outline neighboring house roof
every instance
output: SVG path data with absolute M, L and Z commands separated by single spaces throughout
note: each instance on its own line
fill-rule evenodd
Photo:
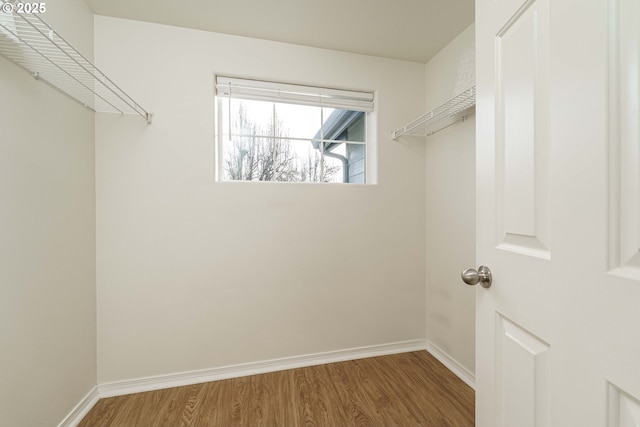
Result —
M 320 139 L 331 140 L 338 140 L 345 131 L 359 118 L 364 114 L 363 112 L 346 110 L 335 109 L 329 116 L 320 130 L 316 134 L 312 142 L 314 148 L 319 150 L 319 143 Z M 330 150 L 338 144 L 330 144 L 324 148 L 326 150 Z

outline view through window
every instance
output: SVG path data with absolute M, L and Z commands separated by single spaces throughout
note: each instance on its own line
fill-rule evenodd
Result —
M 219 163 L 220 173 L 222 180 L 307 182 L 366 183 L 366 171 L 367 112 L 353 98 L 352 92 L 344 92 L 344 100 L 336 99 L 336 92 L 340 95 L 340 91 L 332 90 L 330 95 L 318 95 L 314 88 L 275 84 L 266 90 L 253 88 L 235 93 L 233 84 L 226 87 L 219 82 L 217 86 L 218 110 Z M 347 105 L 355 105 L 358 109 L 336 108 L 341 102 Z M 242 81 L 244 89 L 256 83 Z

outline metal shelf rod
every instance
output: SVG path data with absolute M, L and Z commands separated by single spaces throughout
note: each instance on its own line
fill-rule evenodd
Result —
M 417 134 L 413 131 L 420 130 L 425 130 L 424 136 L 428 136 L 438 131 L 450 126 L 458 121 L 463 120 L 468 116 L 475 112 L 475 86 L 472 87 L 454 97 L 432 110 L 422 115 L 401 128 L 392 132 L 392 139 L 396 140 L 401 136 L 407 134 Z
M 0 0 L 4 16 L 0 23 L 0 54 L 28 71 L 37 79 L 41 79 L 74 99 L 91 110 L 99 112 L 118 112 L 122 114 L 138 114 L 151 124 L 152 116 L 81 53 L 61 36 L 36 13 L 15 13 L 21 1 Z

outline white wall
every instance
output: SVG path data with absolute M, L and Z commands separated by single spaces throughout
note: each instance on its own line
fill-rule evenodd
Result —
M 461 269 L 475 267 L 475 115 L 469 119 L 428 137 L 425 144 L 426 199 L 426 335 L 428 339 L 472 373 L 475 371 L 475 289 L 464 284 L 460 278 Z M 431 109 L 446 101 L 474 84 L 474 25 L 463 32 L 426 64 L 426 108 Z
M 94 19 L 96 64 L 156 115 L 150 127 L 139 118 L 100 114 L 96 118 L 97 206 L 98 378 L 100 383 L 423 338 L 425 312 L 424 145 L 390 141 L 391 130 L 424 110 L 424 65 L 98 16 Z M 269 183 L 214 183 L 214 77 L 215 73 L 296 83 L 376 91 L 378 117 L 376 125 L 378 185 L 337 185 Z
M 95 228 L 94 116 L 91 112 L 58 91 L 35 79 L 29 73 L 0 56 L 0 425 L 15 427 L 51 426 L 59 423 L 96 384 Z M 93 19 L 90 11 L 81 0 L 67 0 L 50 3 L 45 18 L 67 38 L 90 56 L 92 52 Z

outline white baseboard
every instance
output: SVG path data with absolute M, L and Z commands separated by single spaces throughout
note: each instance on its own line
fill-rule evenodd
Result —
M 458 362 L 429 340 L 416 340 L 312 354 L 221 367 L 202 370 L 179 373 L 100 384 L 92 389 L 57 427 L 76 427 L 84 417 L 100 398 L 110 397 L 194 384 L 265 373 L 357 359 L 424 350 L 430 353 L 469 386 L 475 389 L 475 376 Z
M 202 370 L 164 375 L 107 383 L 98 385 L 98 394 L 102 398 L 188 385 L 258 374 L 338 362 L 414 351 L 425 350 L 425 340 L 421 339 L 388 344 L 378 345 L 292 357 L 235 365 L 226 366 Z
M 97 386 L 94 386 L 91 390 L 76 406 L 63 420 L 57 427 L 76 427 L 80 422 L 93 407 L 98 401 L 100 397 Z
M 463 366 L 435 344 L 428 340 L 425 340 L 425 349 L 462 380 L 473 389 L 475 390 L 475 375 Z

